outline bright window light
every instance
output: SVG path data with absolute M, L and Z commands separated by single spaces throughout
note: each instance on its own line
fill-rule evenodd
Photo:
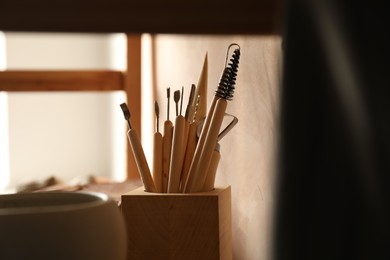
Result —
M 126 35 L 122 33 L 118 33 L 114 34 L 111 34 L 110 37 L 110 51 L 109 49 L 110 55 L 110 61 L 109 59 L 110 64 L 109 64 L 111 69 L 125 71 L 127 67 L 126 61 L 127 63 L 126 54 L 127 56 Z
M 141 86 L 142 84 L 141 93 L 141 118 L 142 132 L 141 139 L 143 148 L 149 165 L 152 165 L 153 159 L 153 138 L 152 138 L 154 130 L 153 120 L 154 116 L 154 101 L 152 76 L 152 36 L 149 34 L 143 34 L 141 40 L 141 58 L 142 62 L 141 67 Z
M 84 175 L 108 176 L 115 181 L 124 181 L 127 176 L 127 152 L 126 125 L 119 105 L 127 100 L 124 90 L 107 93 L 86 93 L 54 92 L 34 93 L 22 92 L 0 93 L 0 192 L 5 193 L 29 181 L 40 181 L 49 176 L 54 176 L 65 182 L 83 180 Z M 112 34 L 108 35 L 94 34 L 74 34 L 18 33 L 0 33 L 0 70 L 13 69 L 43 70 L 48 69 L 70 69 L 74 70 L 93 69 L 126 70 L 127 47 L 125 34 Z M 27 125 L 29 129 L 26 134 L 20 135 L 19 131 L 26 120 L 20 120 L 21 115 L 33 114 L 33 123 Z M 23 146 L 23 138 L 32 138 L 31 145 L 27 148 Z M 60 121 L 52 125 L 52 117 L 61 117 Z M 44 163 L 36 163 L 46 157 L 52 158 Z M 64 131 L 68 125 L 78 126 Z M 32 152 L 36 147 L 40 147 L 37 153 Z M 22 110 L 30 105 L 32 109 Z M 56 138 L 62 134 L 63 138 Z M 68 160 L 72 163 L 63 163 Z M 50 110 L 46 107 L 55 108 Z M 77 156 L 77 152 L 82 155 Z
M 3 193 L 5 188 L 9 185 L 9 172 L 10 174 L 9 165 L 9 155 L 8 132 L 8 107 L 7 92 L 0 92 L 0 193 Z

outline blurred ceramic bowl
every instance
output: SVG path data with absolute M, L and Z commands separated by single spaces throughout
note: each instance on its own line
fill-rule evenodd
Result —
M 91 259 L 114 260 L 124 260 L 126 256 L 126 242 L 125 223 L 121 213 L 116 203 L 104 194 L 89 192 L 40 192 L 36 193 L 25 193 L 0 195 L 0 259 L 62 259 L 71 260 L 80 259 L 87 260 Z

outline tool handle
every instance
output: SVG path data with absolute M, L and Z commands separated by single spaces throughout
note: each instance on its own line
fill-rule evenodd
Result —
M 182 176 L 182 181 L 183 187 L 186 182 L 188 177 L 188 175 L 192 160 L 194 156 L 196 146 L 197 142 L 197 135 L 196 137 L 197 131 L 197 123 L 193 123 L 189 125 L 187 144 L 185 153 L 185 157 L 183 165 Z
M 206 191 L 211 191 L 214 189 L 215 185 L 215 179 L 219 162 L 221 157 L 219 148 L 219 144 L 217 143 L 216 147 L 213 152 L 212 155 L 210 164 L 208 169 L 207 174 L 204 185 L 203 190 L 203 191 L 208 192 Z
M 163 165 L 162 172 L 162 192 L 165 193 L 167 192 L 169 175 L 170 161 L 172 145 L 173 129 L 173 125 L 171 121 L 167 119 L 164 123 L 164 127 L 163 146 L 163 157 L 162 161 Z
M 163 138 L 161 133 L 157 132 L 154 135 L 154 139 L 153 160 L 153 177 L 155 185 L 157 192 L 161 193 L 162 192 L 163 184 L 162 166 L 163 158 L 162 156 L 163 152 Z
M 146 192 L 155 192 L 157 191 L 149 168 L 147 162 L 143 149 L 137 134 L 135 130 L 131 129 L 127 132 L 127 134 L 131 148 L 133 152 L 138 170 Z
M 185 138 L 185 130 L 186 122 L 183 116 L 180 115 L 176 117 L 174 130 L 173 133 L 172 147 L 170 165 L 168 185 L 167 193 L 177 193 L 179 192 L 181 176 L 181 172 L 183 164 L 185 152 L 184 148 Z
M 211 160 L 211 156 L 215 147 L 217 143 L 218 136 L 223 120 L 227 105 L 227 101 L 224 99 L 219 99 L 216 103 L 215 109 L 211 120 L 202 151 L 199 161 L 198 166 L 194 174 L 195 179 L 190 188 L 189 186 L 189 192 L 201 192 L 203 188 L 209 166 Z
M 185 193 L 189 193 L 194 181 L 196 177 L 196 173 L 200 158 L 203 148 L 206 137 L 210 124 L 212 117 L 218 98 L 214 97 L 210 106 L 208 115 L 207 116 L 203 125 L 203 126 L 198 142 L 196 146 L 195 151 L 190 167 L 188 174 L 187 180 L 185 184 L 183 192 Z

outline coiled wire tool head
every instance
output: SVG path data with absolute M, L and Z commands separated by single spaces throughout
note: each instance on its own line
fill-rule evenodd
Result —
M 240 47 L 238 44 L 234 43 L 230 45 L 229 46 L 227 52 L 224 71 L 223 72 L 220 81 L 219 85 L 216 91 L 216 96 L 230 101 L 234 98 L 233 97 L 237 75 L 240 56 Z M 233 52 L 233 53 L 229 63 L 228 61 L 229 51 L 233 46 L 237 46 L 239 48 L 236 48 Z

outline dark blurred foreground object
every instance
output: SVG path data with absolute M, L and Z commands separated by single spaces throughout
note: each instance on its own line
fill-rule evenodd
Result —
M 282 90 L 281 135 L 278 161 L 277 198 L 275 225 L 274 256 L 275 260 L 304 259 L 390 259 L 390 219 L 389 215 L 390 199 L 390 60 L 389 45 L 390 15 L 383 2 L 332 0 L 294 0 L 287 1 L 284 42 L 284 70 Z

